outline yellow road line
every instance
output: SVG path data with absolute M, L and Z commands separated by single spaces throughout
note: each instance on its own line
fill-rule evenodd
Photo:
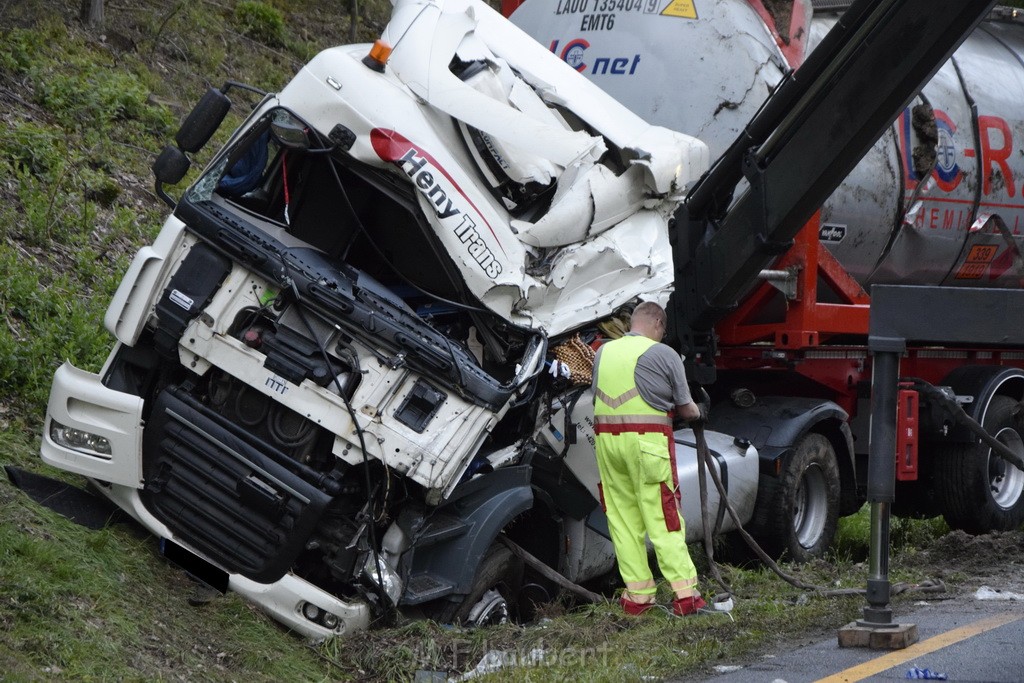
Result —
M 941 634 L 901 650 L 895 651 L 819 680 L 815 683 L 854 683 L 947 646 L 1024 618 L 1022 614 L 1004 613 Z

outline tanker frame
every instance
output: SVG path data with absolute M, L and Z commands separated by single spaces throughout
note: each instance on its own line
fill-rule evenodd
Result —
M 838 517 L 856 511 L 865 500 L 871 360 L 867 345 L 871 285 L 887 284 L 1000 288 L 1021 288 L 1024 154 L 1018 151 L 1024 128 L 1019 106 L 1024 96 L 1024 24 L 1018 10 L 995 8 L 908 104 L 875 144 L 850 154 L 860 116 L 887 96 L 884 68 L 877 63 L 837 89 L 798 94 L 803 72 L 856 69 L 845 54 L 829 53 L 828 30 L 865 9 L 863 4 L 828 0 L 750 0 L 525 2 L 505 0 L 503 10 L 528 33 L 647 120 L 703 139 L 719 160 L 689 195 L 677 218 L 674 251 L 678 282 L 672 308 L 675 342 L 688 357 L 691 376 L 710 387 L 714 429 L 749 438 L 760 452 L 762 477 L 751 531 L 772 550 L 800 558 L 822 551 L 807 541 L 830 539 Z M 1024 521 L 1024 473 L 990 452 L 964 424 L 951 399 L 1004 443 L 1021 452 L 1024 352 L 992 341 L 991 345 L 910 345 L 902 361 L 902 374 L 925 381 L 901 387 L 894 513 L 905 516 L 943 516 L 951 527 L 974 533 L 1015 528 Z M 913 23 L 898 27 L 890 18 L 890 56 L 904 60 L 916 49 Z M 783 508 L 791 502 L 793 520 L 773 519 L 762 513 Z M 921 5 L 921 20 L 943 8 Z

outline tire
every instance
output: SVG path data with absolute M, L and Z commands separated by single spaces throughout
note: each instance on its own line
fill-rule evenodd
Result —
M 831 544 L 837 528 L 841 486 L 837 459 L 832 444 L 822 434 L 810 433 L 802 437 L 791 452 L 784 458 L 781 475 L 777 478 L 761 476 L 754 522 L 751 533 L 768 554 L 801 563 L 823 556 Z
M 490 546 L 479 565 L 471 589 L 462 601 L 441 601 L 430 613 L 431 618 L 439 622 L 474 627 L 502 624 L 511 620 L 522 580 L 523 564 L 508 547 L 498 541 Z
M 943 517 L 950 527 L 974 534 L 1016 529 L 1024 522 L 1024 473 L 1001 458 L 991 453 L 991 449 L 980 443 L 944 445 L 937 454 L 935 485 Z M 1024 454 L 1024 420 L 1013 415 L 1018 402 L 1007 396 L 996 395 L 991 400 L 985 412 L 983 427 L 1000 441 L 1019 453 Z

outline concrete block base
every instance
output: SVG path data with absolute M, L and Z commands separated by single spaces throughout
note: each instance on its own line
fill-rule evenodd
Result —
M 920 640 L 916 624 L 900 624 L 866 625 L 865 622 L 854 621 L 840 628 L 838 632 L 838 643 L 840 647 L 864 647 L 872 649 L 904 649 Z

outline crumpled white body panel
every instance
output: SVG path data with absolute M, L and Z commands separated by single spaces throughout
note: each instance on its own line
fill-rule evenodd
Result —
M 367 47 L 329 49 L 313 60 L 280 95 L 280 102 L 325 131 L 340 122 L 358 136 L 351 153 L 364 162 L 389 168 L 417 187 L 420 206 L 461 272 L 470 291 L 487 307 L 513 322 L 558 334 L 606 315 L 635 297 L 666 300 L 673 277 L 667 222 L 689 184 L 708 168 L 708 149 L 701 141 L 644 122 L 479 0 L 396 0 L 392 19 L 382 36 L 394 48 L 382 75 L 359 63 Z M 516 183 L 555 184 L 545 211 L 524 211 L 518 218 L 492 189 L 493 175 L 467 147 L 465 130 L 478 130 L 506 176 Z M 456 57 L 463 62 L 482 61 L 487 67 L 464 81 L 449 68 Z M 328 78 L 341 88 L 328 87 Z

